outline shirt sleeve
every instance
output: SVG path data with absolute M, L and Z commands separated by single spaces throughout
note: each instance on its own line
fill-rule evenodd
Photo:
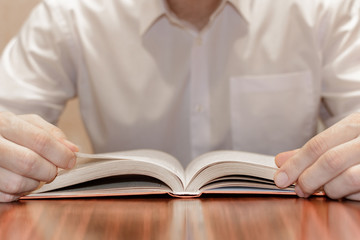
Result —
M 332 10 L 330 8 L 329 27 L 325 35 L 325 39 L 323 47 L 323 66 L 322 101 L 321 116 L 326 126 L 329 126 L 340 120 L 351 113 L 360 111 L 360 17 L 360 5 L 358 0 L 342 0 L 340 1 L 334 1 L 339 4 L 332 4 Z
M 17 36 L 8 44 L 3 53 L 0 60 L 0 111 L 10 111 L 17 114 L 24 114 L 29 113 L 38 114 L 48 121 L 54 123 L 57 121 L 65 105 L 67 100 L 75 96 L 76 90 L 76 68 L 74 58 L 71 53 L 70 36 L 69 29 L 65 21 L 61 16 L 60 11 L 53 6 L 50 1 L 44 1 L 35 8 Z

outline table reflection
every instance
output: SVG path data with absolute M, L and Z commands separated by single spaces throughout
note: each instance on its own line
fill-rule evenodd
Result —
M 334 201 L 321 197 L 314 198 L 307 200 L 294 197 L 285 198 L 267 197 L 236 197 L 208 197 L 196 199 L 176 199 L 168 197 L 134 198 L 114 198 L 92 199 L 23 201 L 7 204 L 0 204 L 0 239 L 144 239 L 267 239 L 355 239 L 360 237 L 360 203 L 348 201 Z

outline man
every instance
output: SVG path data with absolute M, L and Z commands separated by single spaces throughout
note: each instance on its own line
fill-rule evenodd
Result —
M 231 149 L 271 154 L 293 149 L 299 149 L 277 155 L 276 162 L 281 168 L 274 178 L 279 188 L 297 182 L 296 193 L 305 198 L 322 187 L 330 197 L 360 200 L 360 138 L 360 116 L 357 112 L 360 108 L 360 47 L 359 0 L 197 0 L 116 0 L 97 1 L 93 0 L 46 0 L 36 8 L 18 35 L 4 51 L 0 65 L 0 201 L 12 201 L 33 190 L 42 182 L 48 182 L 56 177 L 57 169 L 74 167 L 77 147 L 68 141 L 60 130 L 51 124 L 56 122 L 67 99 L 79 96 L 81 112 L 96 152 L 116 151 L 137 148 L 154 148 L 168 152 L 181 159 L 183 165 L 198 154 L 217 149 Z M 318 115 L 328 126 L 337 123 L 309 141 L 316 133 Z

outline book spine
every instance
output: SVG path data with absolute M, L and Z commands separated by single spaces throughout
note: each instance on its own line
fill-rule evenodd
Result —
M 168 192 L 169 195 L 173 197 L 182 198 L 193 198 L 200 197 L 202 194 L 202 192 Z

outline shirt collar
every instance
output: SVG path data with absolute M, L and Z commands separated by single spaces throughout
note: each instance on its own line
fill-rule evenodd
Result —
M 233 5 L 236 10 L 237 10 L 239 14 L 243 16 L 243 17 L 247 23 L 250 23 L 251 4 L 253 2 L 250 0 L 228 0 L 226 1 Z
M 140 34 L 142 35 L 161 17 L 166 15 L 167 11 L 165 0 L 144 0 L 141 5 L 140 14 Z M 242 15 L 245 21 L 249 23 L 250 19 L 250 6 L 251 8 L 250 0 L 224 0 L 225 2 L 233 5 L 240 15 Z
M 164 0 L 144 0 L 140 6 L 140 20 L 139 18 L 140 24 L 140 34 L 143 35 L 150 27 L 154 22 L 166 13 Z

